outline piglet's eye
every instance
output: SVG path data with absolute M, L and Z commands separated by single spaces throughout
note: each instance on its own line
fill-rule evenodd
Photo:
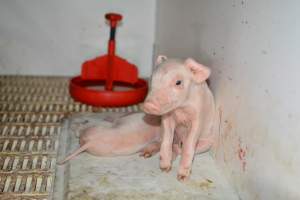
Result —
M 181 80 L 177 80 L 176 83 L 177 87 L 178 86 L 182 84 L 182 81 Z

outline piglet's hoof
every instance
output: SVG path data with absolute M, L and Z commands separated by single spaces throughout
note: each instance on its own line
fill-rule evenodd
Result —
M 177 176 L 177 180 L 181 182 L 184 182 L 188 180 L 189 178 L 189 176 L 183 175 L 178 174 Z
M 166 172 L 168 173 L 171 169 L 173 167 L 169 166 L 167 167 L 160 167 L 161 171 Z
M 177 177 L 178 180 L 182 182 L 184 182 L 188 180 L 189 178 L 190 173 L 191 175 L 191 170 L 189 169 L 181 169 L 183 170 L 179 170 Z
M 171 170 L 172 166 L 170 162 L 167 162 L 164 160 L 163 159 L 160 155 L 160 169 L 165 172 L 169 172 Z
M 152 153 L 148 152 L 141 152 L 139 155 L 140 157 L 149 158 L 152 156 Z

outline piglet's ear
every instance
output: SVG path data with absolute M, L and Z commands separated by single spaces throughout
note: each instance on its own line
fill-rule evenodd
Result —
M 167 60 L 167 56 L 163 55 L 159 55 L 156 60 L 156 65 L 158 65 Z
M 201 64 L 196 62 L 194 59 L 190 58 L 189 58 L 185 60 L 184 64 L 193 74 L 193 78 L 195 82 L 200 83 L 206 80 L 207 80 L 210 75 L 211 72 L 209 68 Z

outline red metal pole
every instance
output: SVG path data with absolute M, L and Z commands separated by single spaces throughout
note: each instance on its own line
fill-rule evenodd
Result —
M 115 49 L 115 37 L 116 29 L 118 21 L 121 21 L 122 17 L 120 14 L 110 13 L 109 13 L 105 15 L 105 18 L 110 21 L 110 28 L 111 26 L 110 32 L 110 36 L 108 44 L 108 51 L 107 70 L 107 77 L 105 85 L 105 89 L 110 91 L 113 90 L 114 72 L 114 67 Z

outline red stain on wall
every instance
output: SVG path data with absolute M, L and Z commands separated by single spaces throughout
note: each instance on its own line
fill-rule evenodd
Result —
M 242 166 L 242 170 L 245 171 L 246 169 L 246 164 L 247 166 L 246 160 L 246 156 L 247 146 L 246 148 L 242 148 L 241 141 L 239 138 L 238 156 L 238 157 L 240 161 Z

